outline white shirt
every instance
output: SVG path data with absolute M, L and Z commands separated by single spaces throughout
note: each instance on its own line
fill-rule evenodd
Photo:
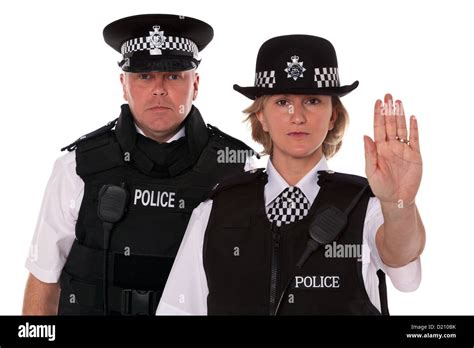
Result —
M 26 261 L 25 266 L 37 279 L 47 283 L 57 283 L 75 238 L 75 227 L 84 192 L 84 182 L 76 173 L 75 151 L 66 154 L 57 159 L 55 163 L 47 185 L 32 241 L 29 254 Z M 185 135 L 185 129 L 182 127 L 167 143 L 177 140 Z M 135 124 L 137 132 L 145 136 L 142 130 Z
M 207 200 L 199 205 L 193 212 L 173 266 L 168 279 L 159 305 L 157 309 L 157 315 L 207 315 L 207 299 L 208 291 L 207 280 L 203 265 L 203 247 L 204 237 L 212 207 L 212 200 Z M 371 197 L 368 202 L 363 231 L 362 258 L 362 272 L 365 288 L 370 299 L 374 306 L 380 310 L 377 270 L 382 269 L 390 278 L 393 284 L 398 290 L 407 292 L 417 290 L 421 280 L 421 263 L 419 258 L 401 268 L 392 268 L 386 265 L 381 260 L 375 242 L 375 236 L 378 229 L 383 223 L 383 217 L 379 200 L 375 197 Z M 290 186 L 281 176 L 269 160 L 267 166 L 268 181 L 264 189 L 265 201 L 267 213 L 275 198 L 286 188 Z M 319 191 L 317 171 L 328 169 L 325 157 L 295 185 L 303 192 L 312 205 Z

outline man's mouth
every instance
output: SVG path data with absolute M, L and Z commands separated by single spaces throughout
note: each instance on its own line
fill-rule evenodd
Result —
M 158 105 L 148 108 L 148 110 L 153 111 L 165 111 L 170 109 L 171 108 L 161 105 Z

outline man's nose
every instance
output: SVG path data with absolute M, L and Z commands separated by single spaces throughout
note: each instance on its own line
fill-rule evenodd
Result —
M 153 87 L 152 94 L 155 96 L 165 96 L 167 95 L 167 91 L 165 87 L 164 81 L 160 78 L 157 78 L 155 83 Z

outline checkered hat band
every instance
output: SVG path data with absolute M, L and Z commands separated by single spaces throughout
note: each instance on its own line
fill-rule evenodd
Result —
M 300 220 L 308 214 L 310 206 L 308 199 L 298 187 L 294 186 L 295 187 L 288 187 L 274 200 L 273 204 L 269 209 L 267 213 L 268 219 L 272 222 L 276 223 L 277 227 L 283 224 L 289 224 Z
M 338 68 L 336 67 L 324 67 L 322 68 L 315 68 L 314 80 L 316 83 L 318 88 L 329 87 L 339 87 L 340 85 L 339 81 Z
M 271 71 L 267 71 L 257 72 L 255 78 L 255 87 L 260 87 L 273 88 L 273 87 L 276 82 L 275 75 L 275 71 L 273 70 Z
M 192 53 L 195 58 L 198 54 L 198 48 L 196 44 L 192 41 L 188 39 L 180 37 L 166 36 L 164 42 L 161 47 L 157 47 L 150 42 L 150 37 L 144 37 L 136 38 L 129 40 L 122 44 L 121 51 L 122 55 L 138 51 L 158 49 L 161 50 L 174 50 L 187 52 Z

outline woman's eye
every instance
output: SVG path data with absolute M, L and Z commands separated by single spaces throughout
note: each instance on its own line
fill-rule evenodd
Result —
M 286 100 L 279 100 L 275 103 L 280 106 L 285 106 L 289 105 L 288 101 Z
M 313 105 L 319 104 L 320 102 L 320 100 L 316 98 L 312 98 L 312 99 L 307 100 L 307 103 Z

